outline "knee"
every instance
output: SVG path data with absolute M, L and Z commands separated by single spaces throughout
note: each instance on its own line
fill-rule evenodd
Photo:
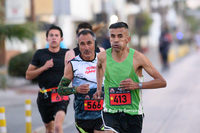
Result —
M 55 131 L 56 133 L 62 131 L 62 124 L 58 123 L 56 123 L 55 126 Z
M 52 128 L 50 129 L 46 129 L 46 133 L 54 133 L 54 129 Z
M 48 126 L 50 125 L 46 126 L 48 125 L 44 126 L 46 127 L 46 132 L 44 133 L 54 133 L 54 127 L 52 126 Z

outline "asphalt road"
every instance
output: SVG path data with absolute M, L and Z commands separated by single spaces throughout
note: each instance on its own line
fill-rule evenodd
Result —
M 148 90 L 143 91 L 144 110 L 145 114 L 143 129 L 143 133 L 199 133 L 200 131 L 200 102 L 199 104 L 200 98 L 199 96 L 200 92 L 200 53 L 196 52 L 185 57 L 173 64 L 172 65 L 170 70 L 162 73 L 168 84 L 166 88 L 162 89 Z M 148 81 L 151 78 L 147 77 Z

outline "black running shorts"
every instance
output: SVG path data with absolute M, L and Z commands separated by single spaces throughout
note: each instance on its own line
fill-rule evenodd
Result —
M 91 120 L 85 120 L 75 119 L 76 125 L 77 130 L 81 133 L 85 133 L 85 132 L 89 133 L 93 133 L 95 131 L 93 130 L 102 131 L 104 130 L 102 119 L 103 118 L 97 118 L 99 119 Z
M 67 107 L 69 103 L 69 101 L 64 101 L 52 103 L 49 103 L 39 102 L 39 99 L 37 99 L 37 103 L 38 109 L 42 118 L 42 119 L 44 123 L 48 123 L 55 119 L 55 116 L 58 111 L 63 110 L 65 113 L 65 115 L 67 111 Z
M 122 112 L 120 113 L 115 113 L 111 114 L 113 113 L 103 112 L 102 110 L 102 114 L 104 126 L 104 130 L 110 130 L 115 132 L 116 133 L 141 133 L 142 131 L 143 115 L 130 115 Z

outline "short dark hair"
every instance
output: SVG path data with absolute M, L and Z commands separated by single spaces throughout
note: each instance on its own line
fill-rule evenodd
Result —
M 89 30 L 82 30 L 82 31 L 78 33 L 77 38 L 78 40 L 80 36 L 80 35 L 84 35 L 91 34 L 94 40 L 95 50 L 97 48 L 96 37 L 95 33 L 93 31 Z M 78 47 L 79 49 L 79 43 L 77 43 Z
M 92 25 L 87 22 L 84 22 L 80 23 L 77 27 L 76 31 L 76 35 L 78 35 L 80 29 L 86 29 L 87 28 L 91 30 L 92 32 Z
M 129 28 L 127 24 L 124 22 L 116 22 L 118 23 L 114 23 L 109 26 L 109 29 L 113 29 L 122 28 L 128 29 Z
M 46 35 L 46 37 L 48 37 L 49 31 L 53 29 L 59 30 L 60 32 L 61 37 L 63 37 L 63 33 L 61 28 L 55 25 L 53 25 L 47 30 Z
M 82 30 L 82 31 L 78 33 L 77 38 L 78 40 L 80 36 L 80 35 L 84 35 L 91 34 L 95 42 L 96 40 L 96 36 L 94 32 L 90 30 Z

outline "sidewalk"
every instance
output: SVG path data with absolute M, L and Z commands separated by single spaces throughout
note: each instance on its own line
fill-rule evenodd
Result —
M 194 52 L 195 50 L 195 46 L 191 44 L 191 45 L 186 44 L 180 45 L 174 43 L 174 44 L 171 45 L 170 50 L 168 55 L 168 59 L 170 64 L 176 62 L 188 54 Z M 160 71 L 162 66 L 161 65 L 161 61 L 159 53 L 159 51 L 158 47 L 149 47 L 148 51 L 145 53 L 144 53 L 149 59 L 151 61 L 158 71 Z
M 14 91 L 16 91 L 18 93 L 35 94 L 37 94 L 39 89 L 38 84 L 36 83 L 31 83 L 31 81 L 29 81 L 26 79 L 22 77 L 21 78 L 15 77 L 6 76 L 6 79 L 7 85 L 5 90 Z

